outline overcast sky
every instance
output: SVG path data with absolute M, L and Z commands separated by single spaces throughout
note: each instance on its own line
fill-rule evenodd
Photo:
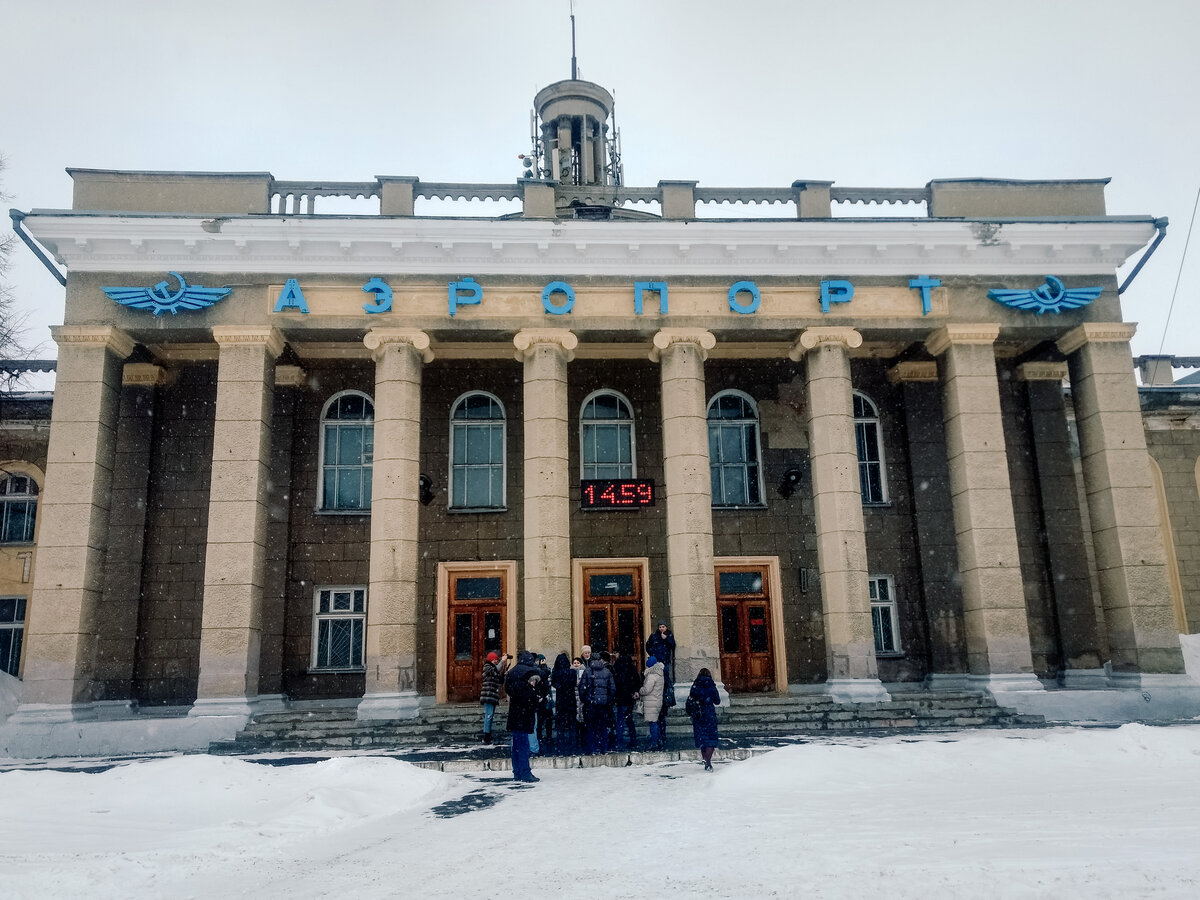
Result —
M 843 186 L 919 187 L 935 177 L 1112 178 L 1106 194 L 1109 214 L 1169 216 L 1168 237 L 1124 297 L 1125 320 L 1139 323 L 1134 354 L 1159 352 L 1200 178 L 1200 3 L 1190 0 L 1031 0 L 911 0 L 907 2 L 803 0 L 575 0 L 580 76 L 614 90 L 627 184 L 646 187 L 662 179 L 694 179 L 707 186 L 785 186 L 798 179 L 831 180 Z M 507 182 L 520 176 L 519 154 L 528 150 L 529 110 L 536 89 L 570 76 L 569 0 L 202 0 L 0 0 L 0 152 L 9 160 L 2 187 L 18 210 L 69 208 L 72 184 L 65 167 L 155 170 L 266 171 L 293 180 L 369 180 L 378 175 L 411 175 L 430 181 Z M 10 281 L 30 315 L 30 339 L 55 356 L 47 326 L 62 321 L 63 290 L 23 246 L 17 248 Z M 1164 352 L 1200 356 L 1200 239 L 1196 235 L 1184 266 Z

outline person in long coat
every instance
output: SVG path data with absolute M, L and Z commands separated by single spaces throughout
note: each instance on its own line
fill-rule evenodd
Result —
M 633 656 L 626 654 L 621 654 L 613 665 L 612 672 L 616 687 L 615 708 L 615 746 L 624 742 L 626 747 L 633 749 L 637 743 L 637 733 L 633 710 L 639 696 L 641 681 Z
M 529 651 L 519 651 L 517 658 L 517 664 L 510 669 L 505 681 L 505 688 L 509 698 L 509 709 L 506 727 L 511 734 L 511 751 L 513 779 L 524 782 L 536 782 L 540 780 L 532 774 L 530 763 L 530 735 L 534 732 L 538 699 L 537 688 L 540 677 L 535 662 L 535 655 Z
M 647 658 L 647 665 L 639 693 L 643 704 L 643 715 L 649 726 L 650 736 L 650 748 L 654 750 L 662 750 L 665 736 L 660 729 L 659 718 L 663 701 L 664 665 L 653 656 Z
M 711 760 L 719 741 L 718 722 L 715 707 L 720 704 L 720 697 L 710 671 L 703 667 L 698 674 L 690 690 L 689 699 L 695 701 L 697 705 L 695 713 L 692 718 L 694 744 L 700 750 L 706 771 L 713 771 Z
M 555 693 L 554 716 L 555 750 L 558 754 L 570 754 L 578 751 L 578 729 L 577 725 L 578 697 L 577 693 L 578 675 L 566 653 L 560 653 L 556 658 L 551 675 L 551 680 Z

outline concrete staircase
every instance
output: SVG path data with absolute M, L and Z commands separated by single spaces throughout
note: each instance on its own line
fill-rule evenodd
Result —
M 1038 727 L 1045 724 L 1043 717 L 1023 715 L 997 705 L 988 694 L 971 692 L 919 691 L 893 692 L 889 702 L 865 704 L 840 704 L 823 695 L 734 695 L 729 705 L 719 708 L 722 746 L 741 747 L 782 744 L 818 735 L 870 734 L 986 728 Z M 234 755 L 289 752 L 378 751 L 411 754 L 447 752 L 485 758 L 501 753 L 503 749 L 480 744 L 482 713 L 479 704 L 453 704 L 423 707 L 415 719 L 361 723 L 356 718 L 356 701 L 292 702 L 286 710 L 256 714 L 234 740 L 213 743 L 211 753 Z M 691 747 L 691 723 L 679 705 L 668 716 L 667 739 L 668 749 Z M 496 741 L 503 746 L 508 742 L 503 727 L 507 709 L 502 705 L 496 715 Z M 647 729 L 639 720 L 639 733 L 644 743 Z

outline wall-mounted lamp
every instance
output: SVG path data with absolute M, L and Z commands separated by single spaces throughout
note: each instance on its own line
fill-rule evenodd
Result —
M 791 468 L 786 471 L 777 489 L 780 496 L 786 499 L 790 497 L 801 483 L 802 479 L 802 471 L 798 468 Z
M 427 506 L 433 501 L 435 494 L 432 478 L 428 474 L 421 473 L 419 477 L 419 501 L 423 506 Z

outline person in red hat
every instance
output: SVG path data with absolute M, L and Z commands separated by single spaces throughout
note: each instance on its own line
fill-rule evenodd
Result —
M 484 744 L 492 744 L 492 724 L 496 708 L 500 700 L 500 690 L 504 675 L 511 660 L 511 656 L 506 656 L 502 659 L 495 651 L 488 653 L 483 668 L 480 702 L 484 710 L 482 740 Z

